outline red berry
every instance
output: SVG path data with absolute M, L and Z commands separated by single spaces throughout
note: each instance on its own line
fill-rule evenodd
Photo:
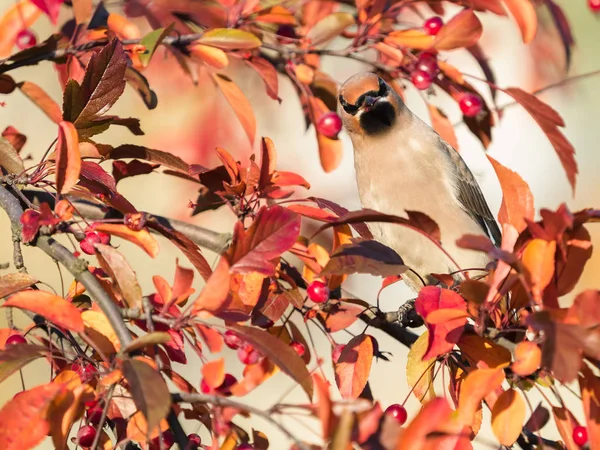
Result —
M 585 427 L 581 426 L 577 425 L 579 426 L 574 427 L 573 431 L 573 435 L 572 435 L 574 443 L 579 446 L 581 446 L 585 445 L 588 441 L 588 437 L 587 430 Z
M 339 344 L 335 346 L 332 351 L 332 359 L 334 363 L 337 363 L 338 362 L 342 352 L 346 345 L 344 344 Z
M 189 444 L 188 446 L 188 450 L 197 449 L 199 445 L 200 447 L 201 442 L 201 438 L 198 434 L 194 433 L 192 433 L 187 436 Z
M 415 65 L 415 70 L 419 70 L 427 73 L 432 79 L 436 77 L 440 70 L 438 65 L 436 56 L 428 53 L 424 53 L 419 59 Z
M 322 303 L 326 302 L 329 298 L 330 292 L 329 288 L 326 284 L 321 281 L 315 280 L 308 287 L 306 292 L 309 299 L 316 303 Z
M 588 5 L 591 11 L 596 13 L 600 12 L 600 0 L 588 0 Z
M 170 430 L 166 430 L 162 432 L 162 440 L 163 446 L 162 448 L 167 449 L 171 448 L 175 442 L 173 434 Z M 160 444 L 160 435 L 153 438 L 150 442 L 150 448 L 153 449 L 157 449 L 157 450 L 161 448 Z
M 93 443 L 96 436 L 96 430 L 93 426 L 89 425 L 85 425 L 78 430 L 77 437 L 77 443 L 83 447 L 91 447 Z
M 243 364 L 248 365 L 254 364 L 258 362 L 260 358 L 260 354 L 250 345 L 246 345 L 238 349 L 237 354 L 238 358 Z
M 432 35 L 432 36 L 437 35 L 440 30 L 444 24 L 442 18 L 438 16 L 435 16 L 430 18 L 425 21 L 423 26 L 427 34 Z
M 29 29 L 22 29 L 17 35 L 16 42 L 16 46 L 21 50 L 23 50 L 35 46 L 37 43 L 37 39 L 34 33 Z
M 102 240 L 100 236 L 97 232 L 92 231 L 85 233 L 85 237 L 80 243 L 80 247 L 83 252 L 89 255 L 94 255 L 95 251 L 94 244 L 102 243 Z
M 473 117 L 480 113 L 482 109 L 482 104 L 481 100 L 476 94 L 467 93 L 463 94 L 459 102 L 459 106 L 463 114 L 467 117 Z
M 27 340 L 20 334 L 13 334 L 7 338 L 5 342 L 5 346 L 7 347 L 11 345 L 18 345 L 27 343 Z
M 331 139 L 336 139 L 342 128 L 342 121 L 340 117 L 334 112 L 329 112 L 322 115 L 318 120 L 316 128 L 319 133 Z
M 400 424 L 398 425 L 403 425 L 406 421 L 408 416 L 406 410 L 403 405 L 397 404 L 392 404 L 385 410 L 385 414 L 394 418 Z
M 238 349 L 243 343 L 242 339 L 234 332 L 232 331 L 228 330 L 223 334 L 224 341 L 227 346 L 232 349 Z
M 300 342 L 296 341 L 292 341 L 290 344 L 291 347 L 296 351 L 298 355 L 302 357 L 305 354 L 306 350 L 304 345 Z
M 84 382 L 94 377 L 97 372 L 97 370 L 95 366 L 89 363 L 85 362 L 74 362 L 71 367 L 71 370 L 75 371 Z
M 97 403 L 87 411 L 88 422 L 93 425 L 98 425 L 100 422 L 102 416 L 103 410 L 104 409 L 100 406 L 101 405 Z
M 429 88 L 432 84 L 433 78 L 428 72 L 421 70 L 414 70 L 411 74 L 411 80 L 413 84 L 417 89 L 421 90 L 425 90 Z
M 200 389 L 202 393 L 207 394 L 211 393 L 212 389 L 208 384 L 205 379 L 202 379 L 200 385 Z

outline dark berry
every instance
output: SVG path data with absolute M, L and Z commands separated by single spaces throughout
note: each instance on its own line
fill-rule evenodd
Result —
M 433 78 L 428 72 L 421 70 L 414 70 L 411 74 L 411 80 L 413 84 L 417 89 L 421 90 L 425 90 L 429 88 L 432 84 Z
M 37 44 L 37 39 L 34 33 L 29 29 L 23 29 L 17 34 L 16 41 L 16 46 L 21 50 L 33 47 Z
M 579 446 L 581 446 L 585 445 L 588 441 L 588 436 L 586 427 L 581 426 L 577 425 L 579 426 L 574 427 L 573 431 L 573 435 L 572 435 L 574 443 Z
M 77 443 L 83 447 L 91 447 L 93 443 L 96 436 L 97 431 L 93 426 L 89 425 L 85 425 L 78 430 L 77 437 Z
M 332 359 L 334 363 L 337 363 L 338 362 L 342 352 L 346 345 L 344 344 L 338 344 L 333 348 L 332 353 Z
M 246 345 L 238 349 L 237 354 L 238 358 L 243 364 L 248 365 L 254 364 L 258 362 L 260 358 L 260 354 L 250 345 Z
M 187 436 L 189 444 L 188 446 L 188 450 L 194 450 L 198 448 L 200 446 L 201 442 L 201 438 L 198 434 L 194 433 L 192 433 Z
M 304 345 L 300 342 L 296 341 L 292 341 L 290 344 L 291 347 L 296 351 L 298 355 L 302 357 L 305 354 L 306 350 Z
M 236 377 L 231 374 L 227 373 L 225 375 L 223 383 L 217 388 L 218 392 L 224 395 L 228 396 L 232 394 L 230 388 L 237 383 L 237 381 Z
M 336 139 L 342 128 L 342 121 L 340 117 L 334 112 L 329 112 L 322 115 L 319 119 L 316 126 L 318 133 L 319 133 L 331 139 Z
M 15 345 L 26 344 L 27 340 L 20 334 L 13 334 L 7 338 L 5 342 L 5 346 L 7 347 L 11 345 Z
M 234 332 L 232 331 L 228 330 L 223 334 L 224 341 L 227 346 L 232 349 L 238 349 L 243 343 L 242 339 Z
M 96 403 L 94 406 L 89 409 L 88 408 L 87 414 L 88 422 L 93 425 L 98 425 L 100 422 L 102 416 L 103 410 L 103 409 L 99 403 Z
M 254 446 L 248 443 L 241 443 L 237 448 L 237 450 L 254 450 L 255 448 Z
M 162 441 L 163 447 L 160 446 L 161 436 L 157 436 L 150 441 L 150 446 L 149 446 L 151 450 L 158 450 L 162 448 L 166 450 L 172 447 L 175 441 L 172 433 L 169 429 L 162 432 Z
M 397 404 L 392 404 L 385 410 L 385 414 L 394 418 L 400 424 L 398 425 L 403 425 L 406 421 L 408 416 L 406 410 L 403 405 Z
M 435 16 L 430 18 L 425 21 L 423 26 L 427 34 L 434 36 L 437 35 L 440 30 L 444 24 L 442 18 L 438 16 Z
M 297 39 L 297 35 L 294 26 L 287 24 L 283 24 L 278 27 L 276 34 L 281 38 L 293 39 Z
M 308 287 L 306 292 L 309 299 L 316 303 L 322 303 L 326 302 L 329 298 L 330 292 L 329 288 L 326 284 L 321 281 L 315 280 Z
M 89 363 L 81 361 L 83 362 L 74 362 L 71 367 L 71 370 L 75 371 L 78 374 L 82 381 L 87 381 L 95 376 L 97 372 L 97 370 L 95 366 Z
M 459 102 L 459 106 L 463 114 L 467 117 L 473 117 L 480 113 L 482 109 L 482 104 L 481 100 L 476 94 L 467 93 L 462 95 Z

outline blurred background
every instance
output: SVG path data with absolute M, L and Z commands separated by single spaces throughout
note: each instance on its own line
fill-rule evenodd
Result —
M 576 149 L 579 172 L 576 193 L 572 192 L 553 148 L 530 116 L 519 106 L 508 107 L 494 130 L 489 154 L 525 178 L 534 194 L 536 208 L 555 208 L 564 202 L 573 210 L 600 206 L 600 88 L 600 52 L 600 17 L 588 9 L 587 0 L 556 0 L 566 14 L 576 41 L 570 70 L 566 72 L 564 50 L 550 17 L 544 9 L 536 38 L 529 46 L 523 46 L 518 28 L 511 19 L 488 14 L 478 14 L 485 26 L 481 43 L 501 87 L 518 86 L 530 92 L 555 84 L 539 97 L 556 109 L 566 121 L 565 133 Z M 171 152 L 190 162 L 210 167 L 219 164 L 213 149 L 223 147 L 243 162 L 254 151 L 227 102 L 201 72 L 197 87 L 170 58 L 159 53 L 145 73 L 158 97 L 158 107 L 149 112 L 135 93 L 128 89 L 111 112 L 124 117 L 139 117 L 146 136 L 134 137 L 126 130 L 112 129 L 97 138 L 99 142 L 111 144 L 133 143 Z M 298 172 L 312 184 L 310 191 L 298 194 L 329 198 L 351 210 L 359 208 L 353 169 L 352 149 L 349 139 L 343 133 L 344 155 L 342 164 L 332 173 L 324 173 L 319 162 L 314 129 L 305 130 L 302 109 L 290 81 L 280 77 L 280 105 L 265 94 L 263 82 L 254 72 L 234 65 L 226 71 L 240 86 L 252 104 L 258 121 L 257 137 L 268 136 L 274 141 L 278 155 L 278 169 Z M 191 218 L 188 202 L 197 198 L 196 185 L 170 177 L 152 174 L 127 179 L 119 183 L 119 189 L 138 209 L 185 220 L 222 232 L 231 231 L 234 218 L 227 210 L 207 212 Z M 24 96 L 16 92 L 0 99 L 7 104 L 0 108 L 0 129 L 12 125 L 29 138 L 21 154 L 39 158 L 56 135 L 56 126 Z M 380 350 L 392 352 L 390 363 L 380 360 L 373 363 L 371 382 L 373 394 L 383 407 L 402 402 L 408 393 L 405 372 L 407 350 L 375 330 L 370 330 L 379 342 Z M 151 260 L 139 249 L 124 242 L 121 247 L 135 270 L 145 293 L 153 292 L 152 276 L 158 274 L 169 280 L 173 279 L 176 257 L 183 266 L 190 266 L 182 255 L 162 239 L 160 256 Z M 493 210 L 497 212 L 502 198 L 497 180 L 488 173 L 489 167 L 481 145 L 462 124 L 456 127 L 461 153 L 478 178 Z M 306 403 L 308 399 L 285 375 L 279 374 L 241 400 L 264 409 L 280 401 Z M 31 80 L 38 84 L 59 103 L 63 93 L 51 63 L 43 62 L 37 66 L 19 69 L 10 73 L 16 81 Z M 24 248 L 25 262 L 31 274 L 61 292 L 62 287 L 57 265 L 40 251 Z M 381 279 L 367 276 L 354 276 L 346 282 L 345 288 L 358 298 L 374 303 Z M 323 58 L 324 69 L 340 82 L 366 67 L 340 58 Z M 318 441 L 320 433 L 319 425 L 302 417 L 287 416 L 281 421 L 303 439 Z M 574 294 L 586 288 L 599 288 L 600 252 L 590 260 Z M 274 449 L 287 448 L 288 444 L 271 425 L 258 418 L 240 420 L 240 424 L 261 430 L 269 436 Z M 26 387 L 50 381 L 50 370 L 45 362 L 29 364 L 23 371 Z M 477 64 L 465 51 L 447 52 L 448 61 L 466 73 L 483 77 Z M 398 285 L 386 290 L 382 297 L 382 310 L 394 310 L 411 295 L 405 287 Z M 5 215 L 0 212 L 0 263 L 12 262 L 10 228 Z M 189 354 L 190 364 L 173 366 L 194 385 L 199 386 L 200 366 L 195 355 Z M 329 343 L 315 328 L 311 330 L 318 353 L 325 358 L 324 370 L 329 376 L 333 373 L 329 362 Z M 417 91 L 408 88 L 406 102 L 413 111 L 429 123 L 426 107 Z M 16 375 L 3 383 L 0 392 L 0 406 L 21 389 L 21 379 Z M 452 124 L 461 121 L 458 106 L 439 95 L 432 102 L 449 114 Z M 475 448 L 496 448 L 494 436 L 485 427 L 474 443 Z M 41 40 L 52 32 L 52 26 L 44 15 L 33 27 Z M 242 368 L 232 351 L 227 357 L 227 370 L 238 377 Z M 361 325 L 333 336 L 340 344 L 350 339 L 352 332 L 362 332 Z M 199 433 L 207 443 L 209 435 L 195 424 L 186 423 L 186 431 Z M 558 438 L 552 421 L 544 430 L 544 438 Z M 600 227 L 589 226 L 593 241 L 600 244 Z M 408 401 L 409 419 L 418 409 L 418 402 L 412 398 Z M 12 0 L 0 0 L 0 12 L 12 5 Z M 24 325 L 28 319 L 16 313 L 17 324 Z M 499 95 L 499 105 L 509 103 L 510 99 Z M 209 262 L 214 263 L 217 255 L 206 252 Z M 67 288 L 71 280 L 64 270 L 62 274 Z M 40 448 L 52 448 L 51 440 L 46 440 Z M 573 409 L 577 417 L 582 418 L 575 401 Z M 5 317 L 0 314 L 0 327 L 6 327 Z M 452 16 L 456 10 L 448 6 L 447 15 Z M 475 82 L 485 96 L 489 91 Z M 111 2 L 111 10 L 118 11 L 118 6 Z M 562 300 L 566 306 L 571 301 L 570 297 Z M 13 272 L 12 266 L 0 274 Z M 317 363 L 313 352 L 312 368 Z M 568 392 L 565 398 L 575 400 Z

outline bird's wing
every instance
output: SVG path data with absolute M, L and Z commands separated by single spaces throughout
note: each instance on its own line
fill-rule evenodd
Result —
M 500 246 L 501 242 L 501 233 L 497 223 L 488 205 L 476 180 L 471 172 L 458 152 L 443 140 L 440 139 L 441 146 L 455 165 L 457 173 L 457 197 L 463 209 L 477 222 L 488 237 L 493 241 L 496 246 Z

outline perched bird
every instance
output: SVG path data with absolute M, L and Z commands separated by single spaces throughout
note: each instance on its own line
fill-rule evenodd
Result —
M 489 260 L 486 254 L 457 247 L 456 240 L 465 234 L 487 235 L 498 246 L 501 238 L 500 231 L 477 182 L 460 155 L 429 126 L 412 113 L 399 96 L 383 79 L 372 73 L 360 73 L 351 77 L 342 85 L 339 95 L 339 113 L 353 144 L 355 168 L 360 199 L 363 207 L 385 213 L 406 217 L 406 210 L 419 211 L 431 217 L 440 227 L 443 248 L 448 252 L 461 269 L 485 268 Z M 375 239 L 395 250 L 409 267 L 428 283 L 435 282 L 430 273 L 449 273 L 457 271 L 458 267 L 427 238 L 414 231 L 395 224 L 370 222 L 369 227 Z M 405 278 L 408 285 L 416 291 L 422 286 L 421 279 L 408 271 Z M 455 278 L 460 279 L 463 274 L 456 274 Z

